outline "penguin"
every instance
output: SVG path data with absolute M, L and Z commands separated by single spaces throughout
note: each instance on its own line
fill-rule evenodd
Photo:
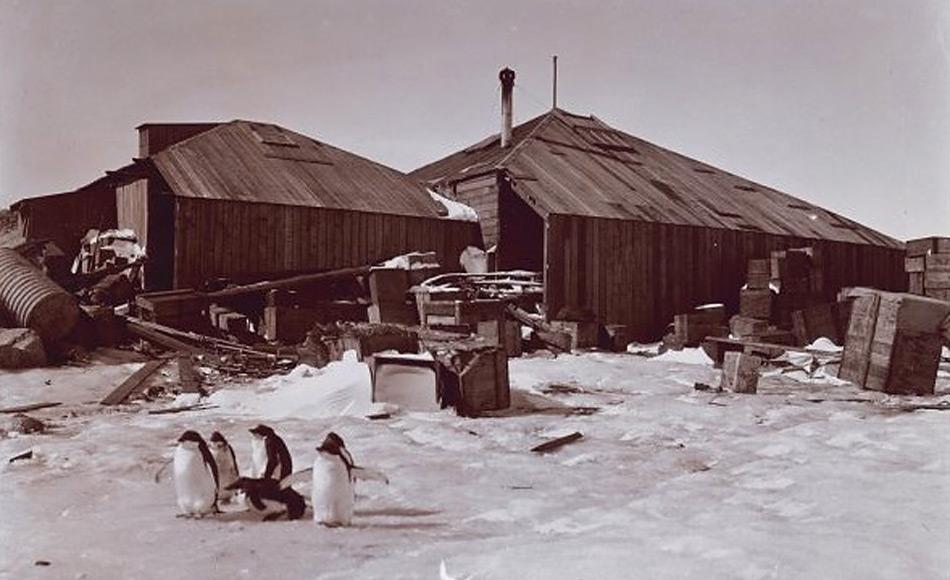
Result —
M 202 517 L 207 514 L 217 512 L 218 471 L 215 461 L 204 439 L 196 431 L 188 430 L 179 437 L 173 460 L 177 499 L 182 517 Z
M 306 507 L 304 497 L 290 487 L 283 488 L 277 479 L 241 477 L 226 487 L 232 493 L 237 490 L 243 491 L 251 508 L 264 514 L 264 521 L 273 521 L 285 514 L 289 520 L 300 519 L 303 515 Z
M 257 478 L 284 479 L 292 473 L 292 459 L 285 443 L 269 426 L 260 424 L 249 430 L 252 434 L 252 456 L 253 468 L 252 475 Z
M 312 481 L 311 500 L 314 521 L 329 527 L 344 526 L 350 525 L 353 513 L 355 497 L 351 470 L 352 470 L 351 458 L 340 437 L 334 433 L 329 433 L 318 447 L 312 470 Z
M 226 502 L 230 501 L 235 492 L 229 486 L 239 478 L 239 472 L 234 451 L 230 444 L 220 432 L 214 431 L 210 438 L 210 450 L 218 469 L 219 477 L 218 497 L 221 501 Z

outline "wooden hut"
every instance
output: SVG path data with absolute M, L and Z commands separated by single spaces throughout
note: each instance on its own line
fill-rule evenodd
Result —
M 225 123 L 150 123 L 139 126 L 139 154 L 131 165 L 107 175 L 109 187 L 96 199 L 95 218 L 76 213 L 79 225 L 67 234 L 77 242 L 90 226 L 134 229 L 149 256 L 145 269 L 145 285 L 150 290 L 200 286 L 206 280 L 224 277 L 239 281 L 363 265 L 412 251 L 434 251 L 445 266 L 458 268 L 459 254 L 469 245 L 482 245 L 477 223 L 448 219 L 446 209 L 417 181 L 397 171 L 274 124 L 237 120 Z M 52 211 L 37 200 L 23 200 L 19 209 L 37 207 L 26 216 L 47 229 L 53 228 L 61 210 Z M 81 207 L 90 196 L 83 190 L 61 196 L 68 207 Z
M 449 197 L 467 204 L 478 212 L 486 245 L 496 245 L 498 269 L 524 268 L 543 272 L 547 317 L 556 318 L 567 311 L 591 310 L 602 323 L 628 324 L 637 338 L 656 338 L 674 315 L 708 302 L 722 302 L 735 311 L 749 259 L 768 258 L 772 250 L 811 245 L 820 251 L 825 290 L 830 299 L 842 286 L 863 285 L 898 291 L 906 288 L 903 243 L 819 206 L 676 153 L 617 130 L 593 116 L 581 116 L 556 108 L 517 127 L 503 126 L 502 132 L 409 174 Z M 510 91 L 507 97 L 503 70 L 503 119 L 510 116 Z

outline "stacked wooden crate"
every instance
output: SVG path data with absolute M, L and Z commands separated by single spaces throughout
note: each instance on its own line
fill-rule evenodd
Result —
M 726 337 L 729 331 L 726 322 L 726 315 L 725 306 L 717 304 L 699 307 L 688 313 L 679 314 L 674 316 L 674 334 L 684 346 L 692 347 L 697 346 L 708 336 Z
M 820 254 L 812 246 L 771 252 L 771 273 L 772 283 L 778 290 L 772 319 L 778 325 L 784 327 L 792 327 L 792 313 L 823 302 L 825 293 Z
M 367 309 L 367 317 L 370 323 L 386 323 L 401 324 L 411 326 L 419 323 L 417 310 L 415 304 L 407 299 L 407 295 L 410 285 L 409 270 L 398 268 L 372 268 L 369 274 L 369 284 L 372 303 Z
M 839 377 L 870 389 L 895 394 L 909 394 L 922 395 L 933 394 L 942 344 L 945 338 L 942 334 L 950 316 L 950 303 L 916 295 L 884 292 L 861 289 L 853 300 Z
M 931 237 L 908 241 L 906 246 L 907 254 L 905 261 L 905 270 L 908 274 L 909 289 L 910 293 L 926 296 L 950 302 L 950 238 L 944 237 Z
M 767 321 L 771 319 L 773 306 L 773 294 L 770 288 L 770 261 L 766 259 L 753 259 L 748 262 L 746 286 L 740 290 L 740 303 L 739 314 L 746 318 L 763 320 Z
M 776 298 L 771 288 L 772 270 L 772 259 L 753 259 L 748 262 L 746 285 L 740 291 L 739 314 L 729 319 L 729 330 L 731 335 L 746 340 L 779 344 L 791 344 L 791 334 L 770 324 L 775 314 Z

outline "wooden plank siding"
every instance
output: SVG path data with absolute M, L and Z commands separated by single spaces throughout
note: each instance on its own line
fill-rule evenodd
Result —
M 482 245 L 477 223 L 441 219 L 261 203 L 177 197 L 175 201 L 174 234 L 174 288 L 194 287 L 211 278 L 224 277 L 244 281 L 297 272 L 327 270 L 375 263 L 399 254 L 415 251 L 435 251 L 446 269 L 458 270 L 460 252 L 468 245 Z
M 499 191 L 496 174 L 493 172 L 489 174 L 453 184 L 451 191 L 442 189 L 441 193 L 462 203 L 472 208 L 479 217 L 483 237 L 486 249 L 498 243 L 499 239 Z
M 11 206 L 17 212 L 22 236 L 27 240 L 51 239 L 70 259 L 78 253 L 82 239 L 89 229 L 105 230 L 115 228 L 117 222 L 115 188 L 107 183 L 95 182 L 89 186 L 70 192 L 24 199 Z
M 614 219 L 559 215 L 549 215 L 545 225 L 545 300 L 549 317 L 556 317 L 563 307 L 591 309 L 602 323 L 630 324 L 637 339 L 656 339 L 674 315 L 704 303 L 723 301 L 731 311 L 737 310 L 739 289 L 744 284 L 748 259 L 768 257 L 772 250 L 814 245 L 820 250 L 827 297 L 830 301 L 841 287 L 863 285 L 896 291 L 905 290 L 906 278 L 903 272 L 904 250 L 841 242 L 811 240 L 760 233 Z

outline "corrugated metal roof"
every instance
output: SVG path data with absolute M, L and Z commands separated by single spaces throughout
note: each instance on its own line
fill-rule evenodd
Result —
M 470 175 L 493 170 L 505 170 L 513 185 L 513 189 L 542 215 L 561 214 L 648 221 L 747 231 L 902 248 L 901 242 L 818 206 L 663 148 L 613 128 L 594 117 L 577 116 L 558 108 L 514 128 L 513 148 L 501 149 L 497 136 L 412 172 L 411 176 L 430 183 L 462 181 Z
M 150 158 L 176 196 L 341 209 L 412 216 L 437 217 L 445 211 L 417 181 L 395 170 L 273 124 L 237 120 L 221 125 L 175 144 L 155 154 Z

